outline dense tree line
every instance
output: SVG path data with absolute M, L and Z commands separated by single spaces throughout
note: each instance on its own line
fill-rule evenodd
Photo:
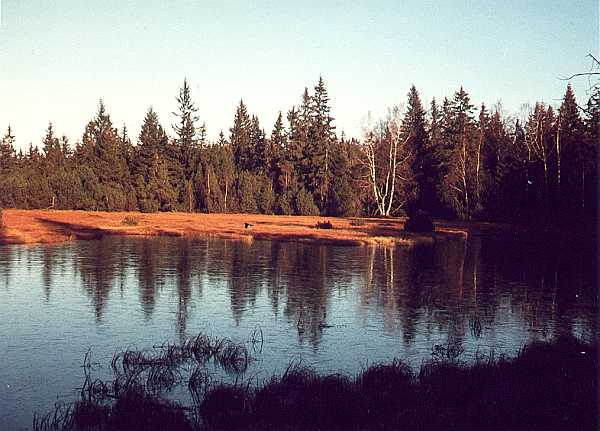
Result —
M 416 88 L 411 86 L 405 108 L 392 107 L 385 118 L 367 123 L 360 139 L 337 136 L 324 80 L 320 78 L 312 91 L 305 87 L 299 104 L 278 116 L 269 134 L 241 100 L 228 134 L 221 132 L 216 142 L 209 142 L 186 80 L 177 95 L 176 121 L 169 135 L 153 108 L 148 109 L 135 145 L 125 127 L 117 130 L 102 100 L 94 117 L 88 123 L 81 139 L 72 147 L 65 136 L 58 138 L 51 123 L 39 147 L 31 144 L 26 152 L 15 150 L 15 135 L 10 125 L 0 142 L 0 207 L 75 209 L 93 210 L 235 212 L 342 216 L 410 214 L 421 209 L 436 217 L 465 219 L 551 221 L 595 216 L 597 187 L 596 156 L 600 123 L 600 91 L 596 88 L 585 106 L 578 105 L 570 85 L 557 108 L 539 102 L 519 116 L 507 116 L 500 106 L 474 106 L 463 87 L 439 104 L 434 98 L 426 109 Z

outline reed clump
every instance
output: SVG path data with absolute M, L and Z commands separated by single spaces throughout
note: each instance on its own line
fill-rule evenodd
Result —
M 132 379 L 118 391 L 112 385 L 93 380 L 87 374 L 81 398 L 74 406 L 59 405 L 53 413 L 34 419 L 34 430 L 59 430 L 92 429 L 113 430 L 132 429 L 231 430 L 284 429 L 288 430 L 323 429 L 377 430 L 388 429 L 423 430 L 527 429 L 532 430 L 560 430 L 564 429 L 595 430 L 598 426 L 598 361 L 596 344 L 586 344 L 572 337 L 564 337 L 552 342 L 534 342 L 524 347 L 515 358 L 478 355 L 473 363 L 461 360 L 462 350 L 456 343 L 434 346 L 431 357 L 416 370 L 399 360 L 371 365 L 354 377 L 341 374 L 321 375 L 298 363 L 291 364 L 284 373 L 254 384 L 237 380 L 232 384 L 213 381 L 208 371 L 193 353 L 189 356 L 196 364 L 186 383 L 193 401 L 187 406 L 162 399 L 147 386 Z M 204 336 L 185 341 L 186 349 L 194 349 L 202 356 L 240 356 L 227 340 Z M 128 364 L 138 363 L 155 366 L 156 362 L 134 356 Z
M 132 216 L 127 216 L 122 220 L 122 224 L 128 226 L 138 226 L 140 221 L 138 217 Z

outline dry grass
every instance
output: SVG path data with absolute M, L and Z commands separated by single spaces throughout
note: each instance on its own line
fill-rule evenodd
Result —
M 34 210 L 4 209 L 5 228 L 0 234 L 0 244 L 13 243 L 29 244 L 34 243 L 55 243 L 78 239 L 91 239 L 106 235 L 171 236 L 212 237 L 243 240 L 250 243 L 256 239 L 265 239 L 325 243 L 345 245 L 406 245 L 433 242 L 432 236 L 404 233 L 404 218 L 389 218 L 385 219 L 369 218 L 362 219 L 350 218 L 331 218 L 330 222 L 336 229 L 314 229 L 323 219 L 317 216 L 284 216 L 245 214 L 155 213 L 151 214 L 115 212 Z M 463 232 L 467 230 L 463 227 L 442 227 L 439 232 Z M 244 229 L 244 223 L 252 223 L 252 230 Z M 123 222 L 125 220 L 135 220 L 137 224 Z

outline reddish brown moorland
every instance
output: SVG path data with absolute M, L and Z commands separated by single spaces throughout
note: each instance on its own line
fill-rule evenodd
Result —
M 248 214 L 157 213 L 71 211 L 4 209 L 4 228 L 0 233 L 0 244 L 22 244 L 63 242 L 75 239 L 92 239 L 107 235 L 216 237 L 246 240 L 261 239 L 270 239 L 354 245 L 387 244 L 410 245 L 420 242 L 431 242 L 440 234 L 464 234 L 467 230 L 460 226 L 436 225 L 436 235 L 417 235 L 403 232 L 405 218 L 366 218 L 362 219 L 309 216 L 284 216 Z M 329 221 L 333 225 L 331 229 L 316 228 L 317 224 Z M 249 228 L 245 228 L 245 223 L 252 224 Z

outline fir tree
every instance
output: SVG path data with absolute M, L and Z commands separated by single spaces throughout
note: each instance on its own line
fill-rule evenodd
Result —
M 168 156 L 168 137 L 159 122 L 158 115 L 150 107 L 145 117 L 139 136 L 139 143 L 133 163 L 133 174 L 137 196 L 141 210 L 145 212 L 175 210 L 177 206 L 177 190 L 174 185 L 178 182 L 177 178 L 172 178 L 170 166 L 173 162 Z
M 432 156 L 427 132 L 426 115 L 416 88 L 413 84 L 409 90 L 408 97 L 407 110 L 403 118 L 402 127 L 403 138 L 408 140 L 409 147 L 414 156 L 411 168 L 416 184 L 416 190 L 414 199 L 407 203 L 409 214 L 413 212 L 417 209 L 421 209 L 429 211 L 433 211 L 433 199 L 436 194 L 432 176 L 435 175 L 431 171 Z
M 180 189 L 179 201 L 187 212 L 191 212 L 195 208 L 195 204 L 193 180 L 199 160 L 197 132 L 197 123 L 199 119 L 197 115 L 198 108 L 194 105 L 191 96 L 191 91 L 186 78 L 183 84 L 179 91 L 179 94 L 176 99 L 178 106 L 177 112 L 172 113 L 178 118 L 178 122 L 173 126 L 176 136 L 175 140 L 180 154 L 179 157 L 183 172 L 183 185 Z
M 234 123 L 230 131 L 230 140 L 236 165 L 240 169 L 245 170 L 249 170 L 252 168 L 251 151 L 252 140 L 250 131 L 251 129 L 251 123 L 250 118 L 243 100 L 240 100 L 239 106 L 237 107 L 234 119 Z

